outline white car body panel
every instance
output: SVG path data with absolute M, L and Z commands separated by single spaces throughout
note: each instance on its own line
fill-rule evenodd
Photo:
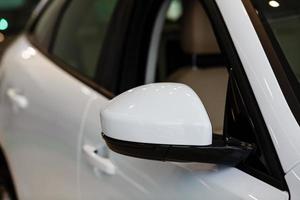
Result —
M 287 192 L 282 191 L 246 173 L 235 168 L 197 163 L 187 164 L 153 161 L 133 158 L 114 153 L 108 150 L 101 136 L 101 131 L 99 114 L 102 107 L 107 103 L 107 99 L 58 67 L 31 45 L 24 35 L 7 50 L 1 64 L 0 73 L 0 141 L 7 157 L 19 198 L 27 200 L 42 199 L 121 199 L 125 200 L 156 199 L 190 199 L 267 200 L 288 200 L 289 196 Z M 300 184 L 300 171 L 298 166 L 292 169 L 300 160 L 300 129 L 284 97 L 254 29 L 241 1 L 237 0 L 216 0 L 223 15 L 248 77 L 272 138 L 284 170 L 287 174 L 286 179 L 289 186 L 292 200 L 298 198 L 297 188 Z M 114 174 L 107 174 L 89 161 L 83 150 L 84 145 L 95 147 L 103 157 L 109 159 L 116 170 Z M 13 88 L 11 97 L 25 97 L 27 104 L 23 104 L 18 101 L 12 103 L 7 96 L 7 90 Z
M 285 177 L 287 181 L 289 188 L 292 200 L 297 199 L 299 199 L 300 193 L 300 189 L 299 191 L 300 185 L 300 164 L 298 164 L 298 165 L 288 172 Z
M 187 199 L 191 200 L 206 199 L 251 200 L 255 199 L 262 200 L 276 199 L 281 200 L 288 200 L 288 193 L 279 190 L 237 169 L 229 167 L 197 163 L 188 164 L 154 161 L 134 158 L 122 155 L 109 151 L 109 158 L 116 167 L 116 174 L 111 176 L 104 173 L 88 163 L 84 153 L 82 152 L 80 158 L 80 169 L 79 176 L 81 199 L 97 199 L 101 196 L 104 199 L 122 199 L 135 200 L 146 199 L 153 200 L 160 199 L 169 200 L 178 200 Z M 99 97 L 96 97 L 91 104 L 90 102 L 80 147 L 86 144 L 102 149 L 105 143 L 101 136 L 101 129 L 99 121 L 99 114 L 105 103 L 105 98 L 98 94 L 94 94 Z
M 1 145 L 5 152 L 12 172 L 18 194 L 21 199 L 76 199 L 77 195 L 75 190 L 77 182 L 76 177 L 76 166 L 77 156 L 76 151 L 78 140 L 77 138 L 84 110 L 90 97 L 83 92 L 86 86 L 62 70 L 31 46 L 29 42 L 22 36 L 6 53 L 2 62 L 1 70 L 2 74 L 1 88 L 0 119 L 0 129 Z M 28 108 L 21 109 L 8 98 L 5 93 L 9 88 L 13 88 L 26 97 L 28 101 Z M 54 193 L 53 188 L 56 188 Z
M 226 23 L 233 40 L 256 98 L 277 152 L 283 168 L 286 173 L 295 166 L 300 160 L 300 128 L 290 109 L 278 83 L 274 73 L 248 15 L 241 0 L 216 0 Z

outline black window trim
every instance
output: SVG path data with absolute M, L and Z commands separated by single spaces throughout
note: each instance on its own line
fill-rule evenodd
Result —
M 100 85 L 94 80 L 82 74 L 76 70 L 73 67 L 66 63 L 61 59 L 54 55 L 50 53 L 51 47 L 53 46 L 53 42 L 57 31 L 53 30 L 50 31 L 52 31 L 50 40 L 50 44 L 48 47 L 44 47 L 41 45 L 39 43 L 35 37 L 33 33 L 34 30 L 40 18 L 47 9 L 53 0 L 52 0 L 48 2 L 47 3 L 34 19 L 32 19 L 31 24 L 30 23 L 25 33 L 25 34 L 30 43 L 57 66 L 75 78 L 93 89 L 98 92 L 102 95 L 109 99 L 112 99 L 115 95 L 113 92 L 109 91 Z M 64 11 L 67 7 L 71 0 L 66 0 L 64 3 L 63 7 L 60 11 L 59 15 L 62 16 Z M 55 24 L 59 24 L 60 19 L 58 16 L 57 22 L 56 20 Z M 109 33 L 106 34 L 109 35 Z M 103 48 L 104 50 L 104 45 Z M 98 65 L 97 68 L 99 67 Z
M 235 79 L 238 81 L 238 85 L 243 98 L 250 114 L 251 120 L 256 127 L 259 131 L 260 135 L 256 136 L 259 140 L 260 146 L 261 144 L 263 150 L 267 152 L 267 153 L 264 152 L 265 157 L 267 157 L 269 162 L 268 165 L 271 169 L 272 168 L 277 177 L 276 180 L 271 178 L 247 169 L 241 169 L 247 173 L 252 175 L 257 178 L 279 189 L 285 191 L 289 191 L 284 176 L 285 175 L 278 156 L 265 122 L 254 94 L 250 83 L 245 72 L 242 64 L 240 60 L 239 56 L 223 18 L 221 13 L 215 1 L 207 0 L 202 0 L 206 11 L 210 19 L 218 41 L 223 52 L 227 55 L 228 61 L 231 67 L 230 72 L 234 74 Z
M 118 93 L 128 90 L 137 85 L 144 84 L 146 74 L 146 62 L 148 55 L 148 50 L 150 43 L 152 35 L 152 29 L 155 23 L 155 19 L 164 1 L 158 0 L 148 0 L 146 1 L 135 1 L 135 7 L 132 13 L 132 20 L 128 29 L 128 37 L 125 44 L 124 57 L 123 64 L 124 66 L 121 72 L 120 83 L 118 89 Z M 139 56 L 142 50 L 144 54 L 141 56 Z
M 83 75 L 76 70 L 75 71 L 74 67 L 70 66 L 64 62 L 60 59 L 54 56 L 48 52 L 48 50 L 39 45 L 38 41 L 34 38 L 34 36 L 28 33 L 26 35 L 27 38 L 34 47 L 39 50 L 39 52 L 43 54 L 45 56 L 57 66 L 66 72 L 71 75 L 75 78 L 93 89 L 106 97 L 106 98 L 111 99 L 114 97 L 114 94 L 97 84 L 97 83 L 86 76 Z

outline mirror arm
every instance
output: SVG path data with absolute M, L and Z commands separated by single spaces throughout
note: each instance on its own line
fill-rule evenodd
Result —
M 222 164 L 226 165 L 235 166 L 246 159 L 256 148 L 254 145 L 247 143 L 231 138 L 226 138 L 225 140 L 215 141 L 212 145 L 204 146 L 171 145 L 157 144 L 140 143 L 124 141 L 111 138 L 102 133 L 103 137 L 110 149 L 118 153 L 129 156 L 147 159 L 164 161 L 185 162 L 198 162 L 207 163 Z
M 170 148 L 171 150 L 167 153 L 166 159 L 170 161 L 185 162 L 200 162 L 207 163 L 220 164 L 232 166 L 235 166 L 244 161 L 248 158 L 248 156 L 256 150 L 256 146 L 230 138 L 226 138 L 225 143 L 223 139 L 223 141 L 215 141 L 212 145 L 206 146 L 177 146 L 175 145 Z

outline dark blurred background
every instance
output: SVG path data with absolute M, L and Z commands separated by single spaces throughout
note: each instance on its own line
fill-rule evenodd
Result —
M 24 29 L 26 24 L 32 13 L 32 11 L 40 0 L 0 0 L 0 56 L 2 55 L 3 51 L 17 36 Z

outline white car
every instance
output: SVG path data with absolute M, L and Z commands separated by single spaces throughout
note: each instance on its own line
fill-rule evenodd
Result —
M 73 200 L 139 200 L 143 199 L 182 200 L 217 199 L 238 200 L 300 200 L 300 58 L 299 54 L 300 12 L 300 2 L 296 0 L 275 1 L 247 0 L 69 0 L 42 1 L 34 13 L 28 28 L 6 51 L 0 65 L 0 134 L 1 154 L 0 185 L 6 198 L 32 200 L 68 199 Z

